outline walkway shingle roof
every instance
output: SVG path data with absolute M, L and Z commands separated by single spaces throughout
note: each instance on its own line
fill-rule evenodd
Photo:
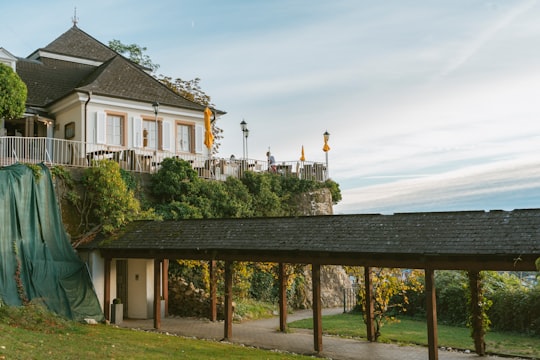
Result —
M 155 257 L 172 258 L 228 259 L 252 261 L 312 262 L 374 266 L 417 267 L 428 266 L 443 268 L 463 268 L 508 269 L 534 266 L 534 260 L 540 256 L 540 208 L 531 210 L 416 213 L 407 213 L 391 215 L 345 215 L 280 218 L 219 219 L 168 221 L 141 221 L 130 224 L 124 232 L 113 240 L 104 241 L 99 247 L 103 253 L 116 256 L 120 254 Z

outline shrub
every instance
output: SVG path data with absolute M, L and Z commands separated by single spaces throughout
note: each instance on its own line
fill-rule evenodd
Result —
M 540 286 L 530 289 L 523 288 L 519 289 L 511 288 L 506 289 L 502 288 L 493 293 L 491 297 L 493 304 L 488 314 L 491 320 L 494 329 L 504 331 L 513 331 L 531 334 L 540 335 Z

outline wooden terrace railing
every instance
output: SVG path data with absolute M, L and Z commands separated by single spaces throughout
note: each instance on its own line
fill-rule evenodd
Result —
M 96 163 L 92 160 L 109 159 L 117 161 L 122 169 L 135 172 L 148 173 L 153 173 L 158 170 L 163 159 L 175 157 L 190 162 L 200 178 L 220 180 L 224 180 L 229 176 L 240 178 L 245 171 L 264 172 L 269 171 L 267 160 L 243 159 L 227 159 L 187 153 L 177 153 L 144 149 L 130 149 L 123 147 L 89 143 L 59 139 L 39 137 L 23 137 L 5 136 L 0 138 L 0 166 L 7 166 L 18 162 L 25 163 L 42 163 L 53 166 L 58 165 L 73 167 L 91 167 Z M 323 181 L 327 180 L 328 176 L 325 164 L 321 163 L 305 161 L 285 161 L 277 164 L 275 173 L 284 176 L 292 176 L 310 180 Z

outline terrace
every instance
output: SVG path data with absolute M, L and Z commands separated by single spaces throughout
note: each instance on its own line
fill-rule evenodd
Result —
M 224 181 L 229 176 L 240 178 L 245 171 L 264 172 L 269 171 L 267 160 L 223 158 L 211 157 L 188 153 L 179 153 L 141 149 L 131 149 L 106 145 L 43 137 L 27 137 L 5 136 L 0 138 L 0 166 L 7 166 L 18 162 L 23 163 L 43 163 L 50 166 L 58 165 L 70 167 L 91 167 L 95 165 L 95 160 L 106 159 L 111 159 L 118 162 L 121 168 L 128 171 L 144 173 L 154 173 L 159 170 L 161 162 L 166 158 L 177 158 L 190 162 L 200 178 Z M 328 172 L 325 163 L 295 160 L 297 161 L 285 161 L 277 163 L 277 175 L 318 181 L 322 182 L 328 179 Z

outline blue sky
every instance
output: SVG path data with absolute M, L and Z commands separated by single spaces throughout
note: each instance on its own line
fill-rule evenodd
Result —
M 0 46 L 23 58 L 69 29 L 75 6 L 80 28 L 104 43 L 114 39 L 147 47 L 147 54 L 161 66 L 157 73 L 185 79 L 201 78 L 201 86 L 219 108 L 227 112 L 219 124 L 224 130 L 220 156 L 242 155 L 242 135 L 239 124 L 244 118 L 250 130 L 248 141 L 249 158 L 262 159 L 269 146 L 278 161 L 297 160 L 304 144 L 306 160 L 324 161 L 322 133 L 326 130 L 331 133 L 329 159 L 331 177 L 340 184 L 344 199 L 334 210 L 339 213 L 512 209 L 539 206 L 540 183 L 540 100 L 540 5 L 537 0 L 504 1 L 456 0 L 449 1 L 285 0 L 127 1 L 95 0 L 91 2 L 22 0 L 0 5 Z

